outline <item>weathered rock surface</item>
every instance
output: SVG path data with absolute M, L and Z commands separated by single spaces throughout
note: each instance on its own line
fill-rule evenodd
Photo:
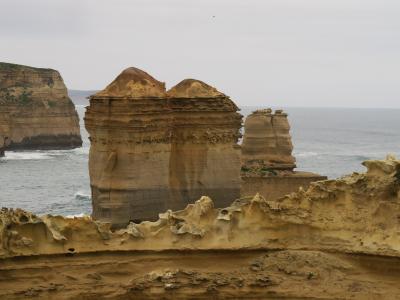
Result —
M 92 96 L 85 117 L 85 125 L 90 135 L 91 145 L 89 157 L 89 169 L 91 181 L 93 208 L 93 217 L 98 220 L 109 221 L 116 226 L 126 225 L 130 220 L 155 220 L 159 212 L 168 209 L 182 209 L 189 203 L 206 194 L 218 198 L 216 206 L 225 206 L 233 199 L 240 196 L 239 174 L 240 168 L 240 155 L 235 145 L 239 136 L 241 118 L 234 103 L 226 96 L 202 82 L 194 80 L 185 80 L 166 93 L 164 84 L 155 79 L 145 72 L 135 68 L 129 68 L 124 71 L 104 90 Z
M 200 80 L 186 79 L 179 83 L 168 91 L 168 101 L 172 114 L 172 129 L 171 152 L 169 168 L 171 201 L 166 208 L 174 210 L 182 208 L 202 196 L 207 195 L 214 199 L 218 199 L 215 203 L 217 207 L 227 206 L 235 199 L 240 197 L 240 149 L 237 144 L 242 117 L 238 112 L 238 108 L 228 97 Z
M 242 146 L 242 164 L 248 167 L 260 166 L 276 170 L 292 170 L 296 167 L 295 163 L 295 159 L 292 154 L 293 148 L 289 131 L 290 127 L 289 123 L 287 119 L 287 114 L 278 109 L 273 115 L 272 109 L 263 109 L 255 111 L 246 118 L 244 128 L 244 134 Z
M 295 157 L 292 155 L 293 147 L 290 134 L 290 126 L 288 121 L 287 114 L 280 110 L 276 110 L 273 114 L 271 109 L 262 109 L 255 111 L 246 118 L 244 127 L 245 131 L 242 145 L 241 168 L 241 175 L 242 179 L 241 190 L 241 197 L 253 196 L 258 193 L 267 198 L 275 199 L 296 191 L 301 187 L 306 190 L 311 182 L 323 180 L 327 177 L 309 172 L 298 171 L 294 171 L 295 166 Z
M 59 73 L 51 69 L 44 69 L 5 63 L 0 63 L 0 154 L 6 145 L 9 150 L 24 149 L 66 149 L 80 147 L 82 143 L 79 127 L 79 119 L 73 103 L 68 97 L 67 90 Z
M 301 249 L 350 253 L 359 253 L 400 257 L 400 161 L 390 157 L 382 161 L 368 161 L 363 164 L 369 169 L 366 173 L 357 173 L 335 180 L 329 180 L 312 183 L 307 191 L 302 190 L 276 200 L 262 198 L 258 195 L 253 198 L 239 199 L 227 208 L 215 208 L 212 200 L 205 196 L 182 210 L 174 212 L 170 210 L 159 215 L 159 219 L 154 222 L 145 221 L 139 224 L 130 223 L 126 228 L 110 231 L 111 224 L 94 221 L 89 217 L 68 219 L 50 215 L 39 217 L 23 211 L 3 209 L 0 214 L 0 257 L 65 253 L 73 252 L 78 253 L 114 250 L 171 250 L 190 249 L 194 250 L 287 249 L 292 250 Z
M 367 173 L 354 173 L 336 180 L 329 180 L 313 183 L 307 191 L 302 190 L 276 200 L 259 197 L 236 200 L 230 207 L 215 209 L 210 197 L 204 197 L 180 211 L 163 213 L 157 222 L 130 223 L 126 228 L 112 231 L 111 224 L 94 221 L 89 217 L 69 218 L 48 215 L 40 217 L 21 210 L 1 209 L 0 217 L 0 299 L 24 299 L 32 297 L 67 299 L 206 299 L 214 298 L 233 299 L 243 298 L 262 299 L 396 299 L 400 292 L 400 161 L 391 156 L 384 161 L 366 161 Z
M 74 254 L 1 260 L 0 273 L 0 298 L 5 300 L 28 299 L 85 299 L 89 300 L 172 299 L 288 299 L 292 300 L 305 299 L 357 299 L 362 300 L 385 299 L 397 299 L 400 292 L 400 260 L 395 257 L 360 255 L 304 250 L 243 251 L 186 251 L 142 252 L 138 251 L 122 252 L 107 252 L 92 254 Z

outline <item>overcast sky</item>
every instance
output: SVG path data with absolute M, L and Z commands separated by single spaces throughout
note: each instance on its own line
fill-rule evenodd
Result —
M 400 107 L 400 0 L 195 0 L 142 0 L 0 0 L 0 61 L 59 69 L 69 89 L 102 89 L 126 67 L 135 66 L 146 71 L 170 87 L 185 78 L 197 78 L 214 86 L 241 105 L 368 107 Z

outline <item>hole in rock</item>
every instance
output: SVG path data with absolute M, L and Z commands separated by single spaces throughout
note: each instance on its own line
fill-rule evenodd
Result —
M 141 220 L 136 219 L 132 220 L 129 220 L 129 223 L 127 224 L 132 223 L 139 224 L 143 221 Z
M 19 222 L 25 223 L 29 221 L 28 217 L 24 215 L 22 215 L 23 216 L 20 216 L 19 220 L 21 221 Z
M 71 252 L 75 252 L 75 249 L 73 248 L 68 248 L 68 251 Z

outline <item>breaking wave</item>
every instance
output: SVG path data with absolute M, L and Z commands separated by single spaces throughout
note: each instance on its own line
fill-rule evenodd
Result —
M 74 196 L 75 200 L 91 200 L 91 195 L 87 193 L 79 191 L 77 192 L 76 192 Z
M 6 154 L 4 158 L 1 159 L 3 160 L 39 160 L 50 159 L 53 157 L 47 152 L 14 152 L 10 151 L 12 152 L 6 152 Z

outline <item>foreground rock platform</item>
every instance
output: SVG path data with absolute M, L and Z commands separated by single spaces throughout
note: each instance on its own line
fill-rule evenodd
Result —
M 313 182 L 308 190 L 302 190 L 275 200 L 265 199 L 258 195 L 252 198 L 242 198 L 226 208 L 215 208 L 212 200 L 205 196 L 182 210 L 173 212 L 169 210 L 159 215 L 159 219 L 155 222 L 145 221 L 139 224 L 131 223 L 126 227 L 118 230 L 110 230 L 111 223 L 95 222 L 90 217 L 76 218 L 66 218 L 48 215 L 40 217 L 24 211 L 3 209 L 0 214 L 0 226 L 1 240 L 0 257 L 11 257 L 50 254 L 61 254 L 124 250 L 146 250 L 150 251 L 169 250 L 231 250 L 254 249 L 286 249 L 295 250 L 302 249 L 331 251 L 347 253 L 359 253 L 400 257 L 400 229 L 399 225 L 400 205 L 400 161 L 390 157 L 386 161 L 367 161 L 363 164 L 369 169 L 366 173 L 357 173 L 334 180 Z
M 66 299 L 249 299 L 396 299 L 400 291 L 400 161 L 389 155 L 386 160 L 364 162 L 367 173 L 356 173 L 334 180 L 328 180 L 312 183 L 310 188 L 273 200 L 259 196 L 241 199 L 226 208 L 214 208 L 211 198 L 203 197 L 183 210 L 164 212 L 156 222 L 130 223 L 125 229 L 111 230 L 111 224 L 94 221 L 89 217 L 69 218 L 48 215 L 39 217 L 22 210 L 2 209 L 0 213 L 0 298 L 5 299 L 25 299 L 31 297 Z
M 68 149 L 81 147 L 82 143 L 79 126 L 79 118 L 72 101 L 68 96 L 66 87 L 61 76 L 56 70 L 31 67 L 7 63 L 0 63 L 0 157 L 6 150 L 49 149 Z
M 304 250 L 250 251 L 174 251 L 152 252 L 105 252 L 90 254 L 78 254 L 71 256 L 55 256 L 27 257 L 19 260 L 9 259 L 0 262 L 0 298 L 5 300 L 34 299 L 85 299 L 89 300 L 170 299 L 285 299 L 291 300 L 306 299 L 396 299 L 400 293 L 400 262 L 398 258 L 391 257 L 348 254 Z

